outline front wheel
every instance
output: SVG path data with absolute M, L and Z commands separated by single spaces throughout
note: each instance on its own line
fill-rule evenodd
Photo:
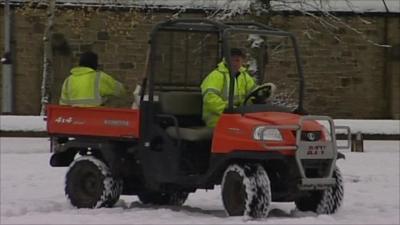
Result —
M 113 177 L 108 167 L 101 161 L 91 156 L 84 156 L 75 160 L 71 165 L 66 175 L 66 180 L 65 193 L 72 205 L 81 208 L 88 208 L 111 207 L 117 202 L 122 192 L 122 181 Z
M 254 165 L 248 164 L 243 165 L 233 164 L 227 168 L 224 174 L 221 186 L 223 204 L 228 215 L 231 216 L 247 216 L 255 218 L 267 217 L 271 203 L 271 197 L 270 182 L 267 174 L 264 168 L 258 164 Z
M 333 175 L 335 180 L 335 184 L 331 187 L 325 190 L 321 191 L 309 191 L 307 195 L 296 200 L 295 199 L 295 204 L 297 208 L 301 211 L 312 211 L 318 214 L 333 214 L 338 210 L 342 203 L 344 196 L 343 179 L 339 168 L 335 168 Z

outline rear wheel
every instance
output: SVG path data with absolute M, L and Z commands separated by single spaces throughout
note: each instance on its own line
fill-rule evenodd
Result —
M 84 156 L 75 160 L 71 165 L 66 175 L 66 180 L 65 193 L 72 205 L 81 208 L 88 208 L 111 207 L 117 202 L 122 191 L 122 181 L 113 177 L 108 167 L 101 161 L 91 156 Z
M 256 218 L 266 217 L 270 208 L 271 200 L 270 182 L 267 174 L 264 168 L 260 164 L 252 165 L 248 164 L 241 166 L 242 165 L 233 164 L 226 169 L 221 185 L 222 197 L 223 203 L 226 211 L 229 216 L 248 216 Z
M 332 214 L 336 212 L 341 205 L 343 200 L 344 194 L 343 181 L 342 176 L 340 171 L 337 167 L 334 171 L 333 176 L 336 182 L 333 186 L 325 190 L 321 191 L 309 191 L 308 195 L 300 198 L 295 201 L 296 206 L 298 210 L 303 211 L 312 211 L 318 214 Z
M 166 205 L 170 205 L 179 206 L 183 205 L 186 200 L 188 197 L 188 193 L 186 192 L 163 193 L 160 192 L 144 192 L 146 193 L 142 193 L 138 194 L 138 197 L 141 202 L 145 204 Z

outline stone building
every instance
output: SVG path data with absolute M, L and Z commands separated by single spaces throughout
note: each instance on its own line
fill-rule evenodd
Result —
M 271 16 L 270 24 L 275 27 L 292 32 L 296 35 L 299 41 L 303 60 L 306 83 L 305 90 L 305 108 L 313 114 L 331 115 L 335 118 L 369 118 L 400 119 L 400 10 L 393 12 L 366 12 L 361 14 L 352 12 L 336 12 L 335 15 L 347 24 L 362 32 L 362 35 L 344 27 L 337 29 L 333 34 L 321 29 L 316 20 L 300 13 L 282 11 Z M 54 75 L 52 90 L 52 103 L 57 102 L 63 80 L 69 75 L 70 68 L 76 64 L 80 53 L 87 50 L 92 50 L 98 53 L 102 69 L 124 83 L 131 93 L 144 72 L 148 36 L 152 26 L 158 22 L 176 16 L 176 9 L 153 9 L 149 10 L 137 9 L 97 7 L 86 9 L 80 7 L 62 6 L 56 11 L 56 15 L 53 35 Z M 13 114 L 24 115 L 37 115 L 40 111 L 40 94 L 43 64 L 43 34 L 46 26 L 45 9 L 40 7 L 33 10 L 23 9 L 17 5 L 12 5 L 12 54 L 15 103 Z M 205 12 L 201 8 L 178 13 L 181 18 L 205 17 Z M 0 43 L 4 43 L 4 6 L 0 5 Z M 130 107 L 131 96 L 118 101 L 118 106 Z M 234 20 L 248 20 L 250 15 L 238 15 Z M 377 44 L 385 44 L 393 46 L 388 48 L 375 46 L 371 41 Z M 4 53 L 4 46 L 0 46 L 0 53 Z M 288 66 L 288 63 L 280 62 L 282 67 Z M 291 74 L 280 75 L 290 78 Z M 341 39 L 334 39 L 335 35 Z M 281 71 L 276 67 L 274 71 Z

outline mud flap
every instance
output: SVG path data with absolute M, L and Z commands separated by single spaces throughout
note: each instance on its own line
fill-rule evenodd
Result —
M 345 159 L 346 158 L 344 154 L 340 152 L 338 152 L 337 155 L 337 159 Z
M 55 153 L 51 156 L 50 161 L 50 165 L 53 167 L 66 167 L 70 165 L 74 159 L 75 155 L 76 155 L 76 151 L 72 150 L 68 150 L 63 152 Z

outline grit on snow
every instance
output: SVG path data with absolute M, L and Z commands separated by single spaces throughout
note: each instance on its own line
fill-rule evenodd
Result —
M 301 213 L 296 211 L 293 203 L 272 203 L 273 208 L 268 218 L 256 220 L 247 220 L 242 217 L 227 217 L 223 208 L 219 187 L 209 191 L 201 190 L 191 194 L 185 204 L 181 207 L 162 207 L 141 204 L 135 196 L 122 196 L 119 202 L 112 208 L 90 209 L 78 209 L 71 206 L 67 201 L 64 195 L 64 178 L 67 168 L 53 168 L 49 166 L 49 143 L 47 138 L 0 138 L 1 158 L 1 193 L 0 206 L 1 211 L 0 224 L 7 224 L 399 224 L 399 204 L 400 200 L 399 191 L 399 163 L 400 141 L 365 141 L 365 153 L 358 153 L 345 150 L 346 160 L 339 160 L 338 165 L 342 171 L 345 183 L 345 195 L 343 205 L 335 215 L 317 215 L 311 212 Z

